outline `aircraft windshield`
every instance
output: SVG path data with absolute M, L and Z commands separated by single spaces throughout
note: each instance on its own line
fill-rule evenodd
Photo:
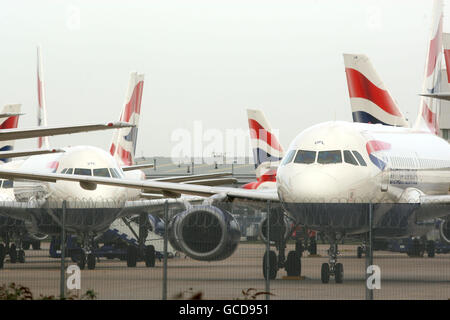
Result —
M 113 168 L 110 168 L 111 176 L 114 178 L 121 178 L 121 177 L 117 169 Z
M 321 164 L 327 164 L 342 163 L 342 155 L 340 150 L 334 150 L 330 151 L 321 151 L 318 153 L 318 157 L 317 162 Z
M 4 180 L 2 186 L 2 188 L 13 188 L 13 181 L 11 180 Z
M 284 158 L 282 162 L 281 161 L 281 165 L 285 165 L 291 162 L 295 154 L 296 150 L 290 150 Z
M 346 150 L 344 150 L 344 162 L 347 163 L 357 166 L 358 166 L 358 163 L 350 151 Z
M 81 175 L 92 176 L 92 170 L 87 168 L 75 168 L 74 174 L 75 173 L 77 175 Z
M 352 151 L 358 161 L 361 166 L 367 166 L 367 165 L 362 156 L 360 153 L 354 150 Z
M 297 163 L 310 164 L 315 162 L 316 154 L 316 152 L 314 151 L 299 150 L 296 155 L 294 162 L 295 163 Z
M 111 177 L 109 172 L 108 168 L 101 168 L 97 169 L 93 169 L 93 172 L 94 176 L 103 177 Z

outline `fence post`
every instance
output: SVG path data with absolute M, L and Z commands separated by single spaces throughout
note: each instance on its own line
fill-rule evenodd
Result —
M 367 282 L 370 275 L 367 272 L 369 266 L 373 265 L 373 206 L 371 202 L 369 204 L 369 224 L 368 241 L 368 246 L 366 249 L 366 271 L 365 269 L 366 279 L 365 283 L 366 287 L 366 300 L 373 300 L 373 289 L 370 289 Z
M 162 300 L 167 300 L 167 273 L 168 243 L 168 221 L 169 223 L 168 214 L 168 202 L 166 199 L 164 206 L 164 225 L 165 227 L 164 232 L 164 236 L 163 257 L 163 281 L 162 296 Z
M 270 209 L 271 211 L 270 203 L 270 199 L 267 203 L 267 230 L 266 241 L 267 239 L 266 246 L 266 278 L 265 291 L 267 292 L 266 296 L 266 300 L 270 300 L 270 295 L 268 294 L 270 291 Z
M 60 246 L 61 250 L 61 256 L 60 275 L 60 299 L 64 299 L 65 297 L 65 227 L 66 205 L 66 201 L 65 199 L 62 203 L 62 208 L 61 229 L 61 242 Z

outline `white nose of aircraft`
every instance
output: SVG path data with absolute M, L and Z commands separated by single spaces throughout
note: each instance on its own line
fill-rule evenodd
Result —
M 291 175 L 287 173 L 281 173 L 278 177 L 278 190 L 283 200 L 287 202 L 305 202 L 328 201 L 337 201 L 340 195 L 339 181 L 334 176 L 329 173 L 326 173 L 319 169 L 310 169 Z

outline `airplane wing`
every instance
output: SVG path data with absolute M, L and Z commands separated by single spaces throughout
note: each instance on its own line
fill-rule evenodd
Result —
M 418 94 L 421 96 L 434 98 L 444 100 L 450 101 L 450 93 L 434 93 L 432 94 Z
M 70 175 L 51 173 L 38 173 L 0 168 L 0 178 L 17 180 L 17 179 L 55 182 L 59 180 L 77 182 L 84 188 L 90 190 L 95 189 L 97 184 L 138 189 L 142 190 L 145 193 L 161 193 L 167 197 L 174 198 L 179 198 L 182 194 L 208 197 L 216 195 L 224 198 L 263 201 L 279 201 L 278 195 L 276 190 L 251 190 L 229 187 L 206 186 L 202 185 L 187 184 L 149 180 L 136 180 L 75 175 Z
M 5 113 L 0 113 L 0 118 L 6 118 L 14 116 L 17 116 L 24 115 L 24 113 L 15 113 L 7 112 Z
M 114 129 L 128 127 L 133 127 L 130 124 L 122 122 L 109 122 L 111 123 L 101 124 L 80 125 L 72 126 L 63 126 L 43 127 L 39 127 L 23 129 L 8 129 L 0 130 L 0 141 L 16 140 L 21 139 L 33 138 L 37 137 L 58 135 L 103 130 Z
M 52 153 L 58 153 L 65 152 L 64 150 L 60 149 L 36 149 L 32 150 L 14 151 L 6 151 L 0 152 L 0 158 L 4 159 L 7 158 L 12 158 L 28 156 L 29 156 Z
M 123 166 L 120 168 L 124 171 L 141 170 L 143 169 L 152 168 L 155 166 L 152 164 L 142 164 L 138 165 Z
M 205 174 L 189 175 L 181 176 L 167 177 L 150 179 L 154 181 L 169 182 L 181 182 L 192 181 L 209 179 L 225 177 L 225 176 L 229 176 L 233 173 L 229 172 L 219 172 L 217 173 Z

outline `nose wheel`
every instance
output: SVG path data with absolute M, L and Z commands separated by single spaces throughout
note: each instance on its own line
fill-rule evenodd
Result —
M 330 278 L 334 276 L 336 283 L 342 283 L 343 281 L 344 272 L 342 263 L 337 263 L 337 257 L 339 253 L 338 250 L 338 246 L 336 241 L 333 241 L 330 246 L 330 249 L 328 250 L 329 258 L 329 263 L 323 263 L 321 269 L 321 279 L 322 283 L 328 283 Z

